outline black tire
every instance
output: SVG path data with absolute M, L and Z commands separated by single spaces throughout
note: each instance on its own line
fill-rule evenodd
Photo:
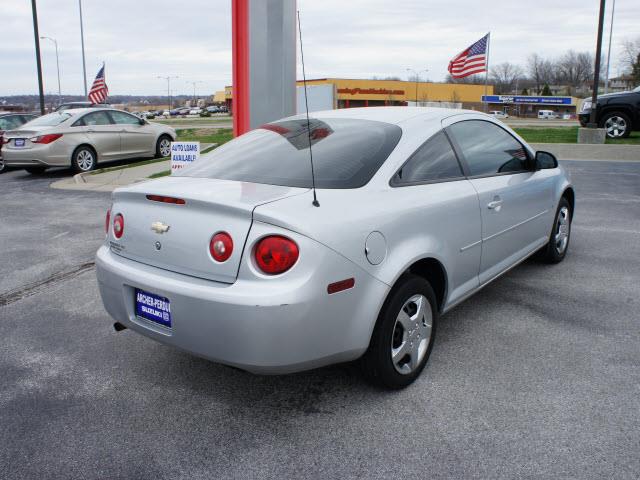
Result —
M 601 119 L 599 124 L 600 128 L 605 128 L 607 138 L 615 139 L 626 138 L 631 134 L 632 124 L 628 114 L 621 112 L 607 112 Z
M 439 317 L 435 295 L 429 283 L 421 277 L 411 274 L 407 274 L 400 278 L 386 299 L 376 323 L 368 349 L 361 359 L 361 364 L 364 375 L 371 382 L 379 386 L 391 389 L 400 389 L 408 386 L 418 377 L 426 365 L 432 349 Z M 421 295 L 429 304 L 424 306 L 425 310 L 423 319 L 418 318 L 412 331 L 403 328 L 398 318 L 403 308 L 405 313 L 410 313 L 405 309 L 411 307 L 411 299 Z M 402 358 L 403 347 L 414 341 L 421 342 L 416 344 L 417 352 L 416 357 L 412 357 L 410 353 L 406 353 Z M 429 338 L 424 342 L 426 335 L 419 325 L 423 320 L 428 322 L 427 314 L 430 310 L 431 326 L 429 330 Z M 395 345 L 395 351 L 400 352 L 397 356 L 400 361 L 391 360 Z M 406 317 L 413 321 L 411 317 L 419 315 L 416 309 L 416 314 Z M 398 368 L 407 368 L 407 372 L 401 372 Z M 402 364 L 403 357 L 406 363 Z
M 173 140 L 169 135 L 161 135 L 158 140 L 156 144 L 156 158 L 162 158 L 170 156 L 170 145 Z M 166 146 L 165 142 L 168 142 L 168 147 Z M 168 150 L 163 149 L 168 148 Z
M 562 261 L 566 256 L 569 246 L 571 230 L 571 222 L 573 214 L 570 204 L 566 198 L 562 197 L 558 205 L 551 233 L 547 245 L 540 250 L 538 258 L 547 263 L 556 264 Z M 566 228 L 564 228 L 566 235 L 566 242 L 562 248 L 559 248 L 559 241 L 557 237 L 560 233 L 561 222 L 561 218 L 565 214 L 562 212 L 566 212 Z
M 78 173 L 82 173 L 91 171 L 95 169 L 97 164 L 97 155 L 94 149 L 88 146 L 84 145 L 77 148 L 73 153 L 71 162 L 73 170 Z
M 28 167 L 24 169 L 24 170 L 33 175 L 37 175 L 42 174 L 46 171 L 46 167 Z
M 6 171 L 6 167 L 5 166 L 4 161 L 0 160 L 0 174 L 4 173 Z

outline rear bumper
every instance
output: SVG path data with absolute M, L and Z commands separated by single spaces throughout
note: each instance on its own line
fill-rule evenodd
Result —
M 3 159 L 6 166 L 19 167 L 50 166 L 70 166 L 70 157 L 66 154 L 56 154 L 46 147 L 21 150 L 15 149 L 10 149 L 5 147 L 2 151 Z
M 96 257 L 96 268 L 100 291 L 106 310 L 116 320 L 137 332 L 163 343 L 174 346 L 214 361 L 257 373 L 278 374 L 299 371 L 355 359 L 362 355 L 367 348 L 376 319 L 389 287 L 333 251 L 309 239 L 295 237 L 302 251 L 310 252 L 309 246 L 316 250 L 304 260 L 302 256 L 294 269 L 279 278 L 251 278 L 247 259 L 243 259 L 238 279 L 230 285 L 175 273 L 126 259 L 113 253 L 108 246 L 100 247 Z M 166 329 L 135 315 L 134 298 L 136 287 L 169 298 L 173 328 Z M 351 277 L 355 277 L 355 287 L 332 295 L 327 294 L 327 284 Z

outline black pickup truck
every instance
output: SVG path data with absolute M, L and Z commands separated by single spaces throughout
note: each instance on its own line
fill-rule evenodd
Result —
M 631 91 L 601 95 L 597 97 L 596 122 L 600 128 L 605 128 L 607 137 L 614 139 L 628 137 L 632 131 L 640 131 L 640 86 Z M 579 117 L 580 124 L 584 127 L 588 123 L 592 107 L 592 103 L 591 99 L 586 99 L 583 104 Z

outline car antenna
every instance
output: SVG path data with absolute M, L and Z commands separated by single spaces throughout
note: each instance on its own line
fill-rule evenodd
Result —
M 303 50 L 302 37 L 300 18 L 300 13 L 298 9 L 297 16 L 300 44 L 304 91 L 305 106 L 309 145 L 309 152 L 312 178 L 313 200 L 312 204 L 316 207 L 319 207 L 320 205 L 317 199 L 315 182 L 315 178 L 312 149 L 312 143 L 307 95 L 307 89 Z

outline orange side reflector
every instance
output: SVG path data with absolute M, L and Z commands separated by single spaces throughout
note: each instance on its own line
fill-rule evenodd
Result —
M 343 280 L 328 285 L 327 290 L 328 294 L 333 294 L 345 290 L 349 289 L 354 287 L 355 283 L 355 279 L 353 278 Z

